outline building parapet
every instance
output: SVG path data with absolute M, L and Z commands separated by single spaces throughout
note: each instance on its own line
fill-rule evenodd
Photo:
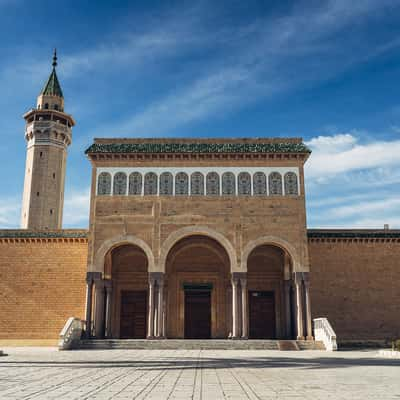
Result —
M 393 241 L 400 242 L 400 230 L 388 229 L 308 229 L 307 234 L 309 241 L 342 241 L 365 240 L 388 240 Z
M 19 241 L 34 241 L 63 240 L 83 242 L 86 243 L 88 238 L 88 230 L 82 229 L 73 229 L 51 230 L 37 230 L 15 229 L 0 229 L 0 242 Z

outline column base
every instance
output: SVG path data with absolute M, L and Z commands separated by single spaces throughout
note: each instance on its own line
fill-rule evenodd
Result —
M 306 340 L 314 340 L 314 337 L 312 336 L 308 336 L 307 335 Z
M 154 336 L 147 336 L 146 339 L 148 340 L 152 340 L 157 338 Z
M 239 339 L 247 340 L 250 338 L 247 336 L 243 336 Z
M 303 336 L 297 336 L 296 340 L 305 340 L 305 337 Z

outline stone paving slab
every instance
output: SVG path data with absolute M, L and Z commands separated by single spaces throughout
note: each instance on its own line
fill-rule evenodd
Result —
M 8 356 L 0 358 L 0 399 L 58 399 L 114 399 L 192 399 L 196 400 L 205 399 L 215 400 L 222 399 L 263 399 L 313 399 L 334 400 L 400 399 L 400 360 L 380 358 L 377 351 L 339 352 L 333 353 L 317 351 L 287 352 L 282 351 L 216 350 L 88 350 L 61 352 L 54 348 L 6 348 Z

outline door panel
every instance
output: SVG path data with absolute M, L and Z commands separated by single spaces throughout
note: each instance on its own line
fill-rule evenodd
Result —
M 120 338 L 126 339 L 130 338 L 135 339 L 139 339 L 146 338 L 147 304 L 147 291 L 125 291 L 121 291 L 121 300 L 120 323 Z
M 249 308 L 250 338 L 255 339 L 276 339 L 275 316 L 275 309 L 274 292 L 260 291 L 249 291 Z
M 209 339 L 211 336 L 211 291 L 189 291 L 185 291 L 185 338 L 190 339 Z

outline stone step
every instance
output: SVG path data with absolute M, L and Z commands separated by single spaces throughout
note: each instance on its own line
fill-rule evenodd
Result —
M 92 339 L 90 340 L 81 340 L 79 344 L 79 349 L 152 349 L 156 350 L 179 349 L 189 350 L 196 349 L 223 350 L 318 350 L 325 350 L 318 342 L 310 341 L 278 340 L 234 340 L 214 339 L 208 340 L 168 339 L 158 340 L 136 339 Z
M 295 340 L 279 340 L 278 343 L 279 350 L 284 351 L 298 351 L 299 349 L 299 348 Z
M 326 349 L 322 341 L 318 341 L 310 340 L 307 341 L 303 340 L 297 340 L 296 342 L 300 350 L 326 350 Z

